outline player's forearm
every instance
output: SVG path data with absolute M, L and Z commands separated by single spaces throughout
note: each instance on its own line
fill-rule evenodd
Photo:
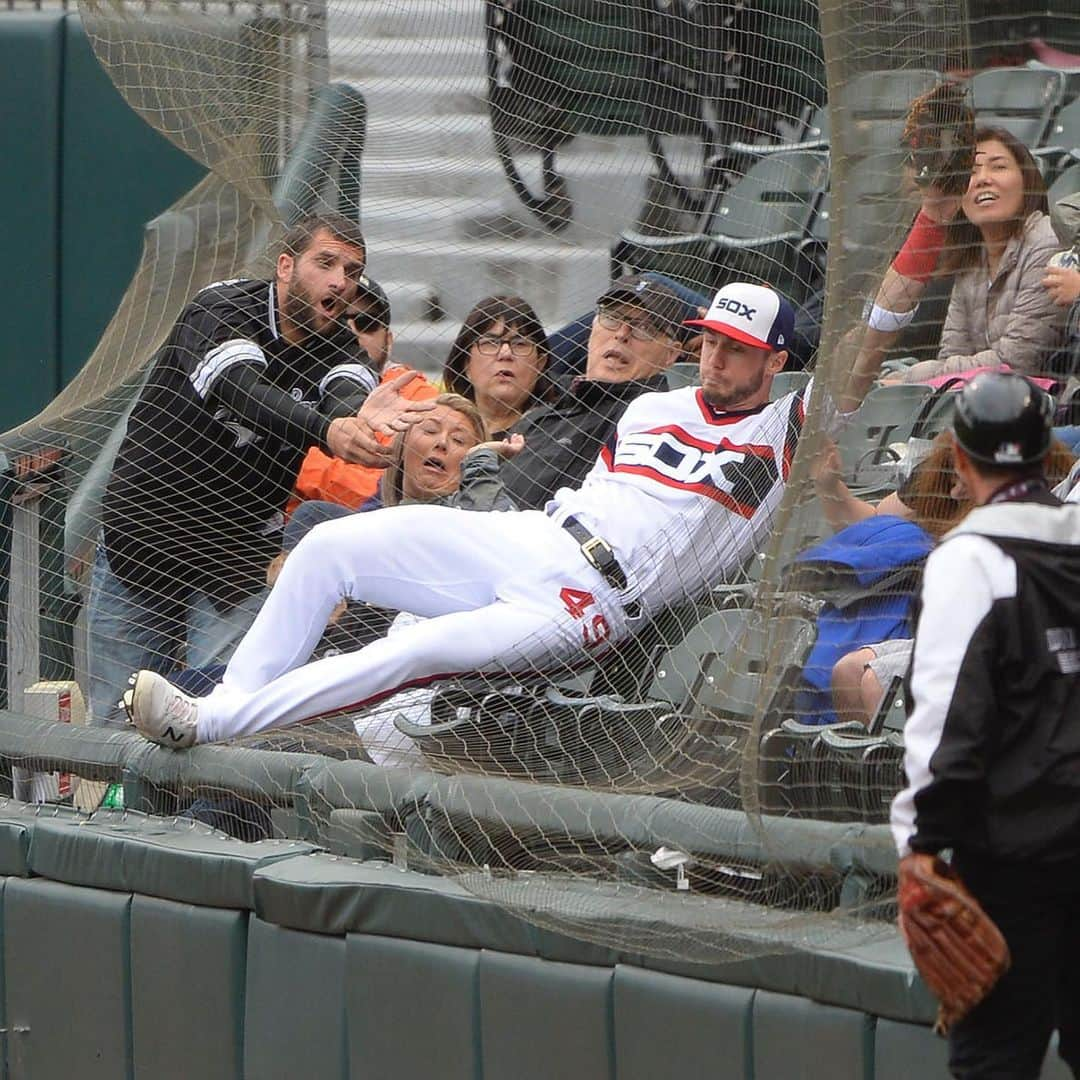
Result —
M 268 435 L 291 445 L 303 448 L 315 445 L 325 449 L 330 420 L 312 408 L 296 400 L 289 394 L 261 378 L 258 371 L 250 366 L 236 364 L 216 379 L 208 399 L 210 405 L 223 407 L 258 434 Z

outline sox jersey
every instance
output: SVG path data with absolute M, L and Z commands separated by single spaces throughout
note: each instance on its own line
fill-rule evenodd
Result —
M 700 387 L 643 395 L 629 405 L 580 490 L 560 489 L 546 509 L 558 523 L 571 514 L 611 545 L 629 579 L 630 593 L 652 611 L 688 595 L 736 570 L 763 542 L 781 498 L 804 422 L 812 383 L 804 390 L 746 411 L 720 411 L 706 402 Z M 831 426 L 835 427 L 839 417 L 831 411 Z
M 572 663 L 634 631 L 628 601 L 637 598 L 646 613 L 696 592 L 745 559 L 761 539 L 780 500 L 805 416 L 810 389 L 743 412 L 713 410 L 695 388 L 642 396 L 631 404 L 579 490 L 560 489 L 544 511 L 485 513 L 428 505 L 401 506 L 326 522 L 312 530 L 291 555 L 251 629 L 236 650 L 219 688 L 199 705 L 199 740 L 212 741 L 300 721 L 332 710 L 367 705 L 392 693 L 465 672 L 541 670 Z M 357 651 L 306 663 L 335 604 L 344 597 L 410 612 L 421 619 Z M 570 513 L 612 546 L 628 578 L 629 589 L 618 594 L 585 559 L 578 544 L 560 524 Z

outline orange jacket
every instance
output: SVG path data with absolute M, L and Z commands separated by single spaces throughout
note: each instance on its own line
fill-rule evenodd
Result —
M 331 456 L 316 447 L 311 447 L 301 464 L 293 494 L 286 507 L 286 516 L 290 515 L 300 502 L 315 499 L 333 502 L 355 509 L 375 494 L 383 469 L 352 464 Z M 418 372 L 416 378 L 406 384 L 400 393 L 409 400 L 425 400 L 437 396 L 439 389 Z M 408 369 L 402 365 L 388 365 L 382 373 L 381 382 L 386 382 L 401 375 Z M 380 441 L 389 442 L 388 438 L 380 437 Z

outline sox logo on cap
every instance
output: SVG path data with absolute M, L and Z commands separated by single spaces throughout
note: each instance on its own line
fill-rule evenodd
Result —
M 699 326 L 741 341 L 754 347 L 775 350 L 785 349 L 792 338 L 794 326 L 794 311 L 789 302 L 775 290 L 759 285 L 739 282 L 727 285 L 716 294 L 704 318 L 686 321 L 688 326 Z

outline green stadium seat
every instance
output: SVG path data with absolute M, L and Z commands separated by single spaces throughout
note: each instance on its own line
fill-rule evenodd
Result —
M 700 385 L 700 369 L 698 363 L 686 362 L 681 362 L 673 365 L 667 370 L 666 375 L 667 386 L 669 390 L 674 390 L 689 386 L 695 386 Z
M 1048 192 L 1048 199 L 1051 209 L 1058 200 L 1080 192 L 1080 161 L 1064 170 L 1057 178 L 1051 186 Z
M 714 245 L 711 238 L 703 233 L 655 236 L 626 229 L 613 245 L 611 260 L 611 276 L 613 280 L 632 272 L 652 271 L 672 278 L 706 295 L 710 295 L 717 289 L 717 277 L 713 261 Z
M 877 386 L 868 394 L 837 440 L 848 486 L 860 492 L 883 492 L 895 487 L 897 453 L 889 448 L 894 444 L 907 442 L 915 433 L 920 420 L 920 409 L 933 393 L 930 387 L 920 384 Z
M 892 150 L 899 144 L 907 111 L 912 100 L 943 81 L 940 73 L 927 69 L 900 69 L 857 73 L 847 84 L 838 85 L 833 102 L 815 109 L 798 138 L 791 143 L 758 145 L 736 142 L 729 147 L 732 154 L 753 158 L 788 150 L 829 150 L 834 130 L 844 144 L 849 160 L 883 150 Z
M 701 233 L 672 236 L 652 236 L 625 230 L 612 250 L 612 275 L 649 270 L 664 273 L 709 295 L 729 280 L 746 279 L 771 285 L 799 304 L 806 296 L 816 269 L 802 253 L 815 208 L 828 182 L 828 156 L 824 152 L 784 151 L 756 161 L 745 175 L 720 195 L 705 217 Z
M 774 377 L 770 393 L 770 400 L 775 402 L 789 393 L 803 391 L 809 383 L 812 373 L 805 371 L 791 371 L 783 370 Z
M 1065 89 L 1065 79 L 1062 72 L 1046 69 L 1022 68 L 990 68 L 971 77 L 970 83 L 977 124 L 986 127 L 999 127 L 1008 130 L 1030 149 L 1041 146 L 1050 125 L 1051 118 L 1061 105 Z
M 839 85 L 832 111 L 834 149 L 850 160 L 893 150 L 900 145 L 905 121 L 911 102 L 942 82 L 942 75 L 935 70 L 915 68 L 864 72 L 857 74 L 848 83 Z
M 735 279 L 758 281 L 776 288 L 798 304 L 806 297 L 814 274 L 802 251 L 816 206 L 828 183 L 828 154 L 814 152 L 792 151 L 772 155 L 754 164 L 743 178 L 726 191 L 713 212 L 708 230 L 715 244 L 714 257 L 718 284 Z
M 1080 97 L 1063 107 L 1054 119 L 1042 145 L 1032 150 L 1040 162 L 1048 158 L 1056 171 L 1080 161 Z

